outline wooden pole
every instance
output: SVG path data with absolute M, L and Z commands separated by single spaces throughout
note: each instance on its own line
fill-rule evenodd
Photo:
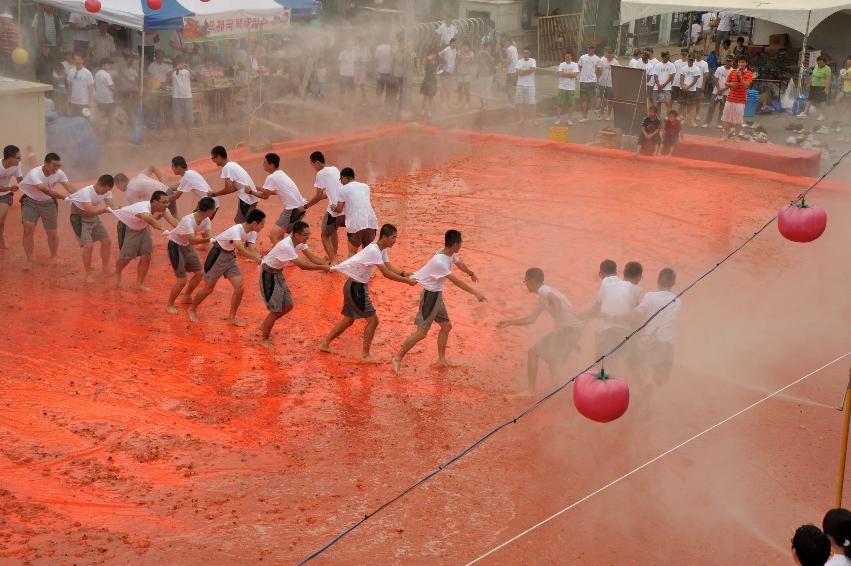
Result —
M 838 508 L 842 507 L 843 492 L 846 462 L 847 451 L 849 432 L 849 423 L 851 423 L 851 368 L 849 368 L 849 381 L 846 390 L 844 402 L 844 414 L 843 427 L 841 441 L 841 448 L 837 481 L 837 487 L 836 498 L 834 507 Z

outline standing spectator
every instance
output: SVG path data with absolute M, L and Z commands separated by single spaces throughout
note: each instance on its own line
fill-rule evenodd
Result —
M 828 511 L 823 519 L 823 528 L 824 532 L 829 538 L 833 555 L 824 566 L 851 566 L 851 511 L 843 508 L 836 508 Z
M 0 73 L 7 75 L 18 74 L 13 72 L 15 64 L 12 59 L 12 53 L 20 44 L 20 32 L 16 21 L 5 5 L 0 5 Z
M 663 125 L 662 134 L 662 139 L 661 154 L 667 156 L 672 155 L 673 151 L 681 136 L 682 125 L 678 118 L 678 114 L 676 110 L 670 110 L 667 115 Z
M 400 111 L 404 100 L 406 84 L 406 79 L 413 71 L 413 57 L 412 48 L 409 42 L 405 39 L 403 34 L 399 32 L 393 54 L 393 64 L 392 75 L 397 111 Z
M 719 50 L 717 50 L 717 56 L 719 61 L 724 61 L 728 55 L 733 56 L 735 61 L 735 56 L 733 53 L 733 49 L 731 46 L 731 42 L 728 38 L 722 42 Z
M 576 78 L 580 73 L 579 65 L 573 61 L 573 54 L 568 51 L 564 53 L 564 60 L 559 64 L 558 71 L 558 89 L 556 102 L 558 115 L 555 125 L 560 125 L 562 122 L 562 111 L 566 116 L 566 125 L 574 125 L 570 118 L 575 104 Z
M 655 58 L 653 48 L 647 48 L 648 56 L 648 60 L 645 64 L 646 75 L 647 79 L 646 84 L 648 93 L 652 92 L 655 83 L 654 76 L 654 72 L 656 65 L 661 62 Z
M 671 91 L 676 73 L 676 67 L 669 59 L 669 54 L 666 50 L 661 53 L 662 60 L 655 68 L 653 72 L 654 81 L 653 100 L 656 106 L 661 109 L 664 104 L 666 110 L 666 115 L 671 113 L 672 109 Z
M 730 138 L 730 130 L 734 127 L 736 136 L 740 136 L 744 115 L 744 109 L 747 97 L 747 92 L 753 80 L 753 72 L 748 68 L 746 57 L 740 57 L 737 62 L 737 68 L 731 70 L 728 75 L 726 84 L 728 88 L 727 100 L 722 113 L 722 119 L 725 140 Z
M 696 21 L 692 23 L 690 31 L 690 44 L 692 48 L 696 48 L 698 43 L 701 39 L 702 27 L 701 23 Z
M 809 524 L 800 527 L 796 530 L 791 541 L 793 557 L 795 563 L 801 566 L 824 566 L 830 556 L 831 550 L 831 544 L 829 538 L 816 526 Z
M 140 55 L 145 59 L 142 60 L 146 63 L 154 58 L 156 46 L 161 38 L 157 32 L 148 31 L 143 33 L 143 43 Z
M 83 62 L 83 57 L 80 55 L 74 55 L 75 67 L 66 75 L 70 93 L 69 98 L 71 116 L 86 116 L 84 110 L 88 110 L 90 114 L 93 107 L 94 78 L 90 70 L 84 67 Z
M 445 47 L 450 45 L 451 40 L 457 36 L 458 32 L 456 25 L 452 22 L 447 23 L 447 20 L 443 19 L 440 23 L 436 30 L 436 35 L 440 38 L 441 46 Z
M 714 73 L 713 80 L 714 87 L 710 98 L 709 107 L 702 127 L 707 128 L 710 126 L 716 111 L 716 106 L 721 106 L 718 115 L 717 127 L 722 129 L 721 120 L 728 90 L 726 83 L 728 75 L 732 69 L 734 57 L 730 54 L 726 59 L 724 65 L 717 68 Z
M 94 77 L 95 85 L 94 99 L 97 106 L 97 111 L 99 118 L 99 126 L 106 122 L 106 127 L 103 131 L 103 135 L 104 139 L 108 139 L 112 128 L 112 122 L 115 110 L 115 90 L 114 81 L 111 75 L 113 60 L 109 58 L 105 58 L 100 61 L 100 69 L 96 72 Z
M 35 31 L 36 44 L 41 44 L 46 43 L 55 49 L 63 46 L 63 38 L 61 33 L 63 26 L 59 17 L 52 6 L 45 5 L 41 5 L 41 10 L 34 15 L 32 26 Z
M 92 39 L 92 33 L 96 26 L 96 21 L 94 17 L 81 13 L 74 12 L 70 14 L 69 23 L 69 27 L 73 32 L 74 53 L 86 57 L 89 55 L 89 45 Z
M 641 61 L 641 49 L 634 49 L 633 54 L 628 65 L 629 68 L 642 68 L 638 65 Z
M 613 51 L 609 48 L 604 48 L 604 58 L 599 60 L 597 72 L 598 74 L 598 82 L 601 100 L 600 104 L 599 115 L 599 120 L 608 120 L 612 111 L 610 102 L 613 98 L 612 69 L 613 66 L 620 66 L 619 62 L 614 58 Z
M 687 110 L 686 120 L 690 120 L 693 126 L 697 126 L 696 119 L 696 111 L 698 104 L 698 84 L 703 72 L 701 67 L 695 63 L 695 56 L 689 54 L 687 64 L 681 71 L 681 97 L 684 97 Z
M 729 38 L 732 27 L 732 22 L 735 16 L 732 12 L 726 11 L 719 11 L 717 18 L 717 29 L 715 43 L 715 51 L 721 56 L 720 47 L 723 42 Z
M 392 50 L 390 43 L 385 40 L 375 47 L 373 56 L 376 62 L 376 71 L 377 75 L 376 88 L 376 92 L 379 104 L 387 102 L 386 98 L 390 95 L 393 57 Z
M 53 78 L 52 78 L 54 66 L 58 63 L 50 45 L 44 42 L 40 47 L 39 52 L 35 61 L 35 76 L 37 81 L 46 84 L 53 84 Z
M 438 86 L 437 81 L 438 61 L 439 55 L 436 51 L 432 51 L 427 54 L 424 64 L 424 76 L 421 85 L 420 92 L 423 96 L 422 111 L 423 118 L 429 118 L 431 114 L 431 110 Z
M 493 53 L 493 43 L 484 43 L 476 55 L 477 78 L 477 88 L 480 101 L 480 109 L 486 108 L 493 95 L 493 87 L 496 71 L 496 62 Z
M 131 48 L 126 48 L 123 55 L 124 64 L 118 79 L 119 89 L 119 98 L 127 114 L 131 116 L 134 115 L 133 110 L 138 103 L 138 98 L 140 90 L 140 79 L 139 60 L 135 52 Z
M 704 12 L 701 17 L 701 26 L 702 48 L 705 53 L 709 50 L 709 44 L 714 34 L 714 28 L 717 22 L 717 14 L 714 12 Z
M 440 51 L 440 59 L 441 67 L 438 73 L 440 77 L 440 95 L 441 101 L 444 105 L 448 104 L 450 97 L 450 93 L 455 90 L 456 86 L 455 74 L 457 65 L 458 58 L 457 39 L 454 38 L 449 41 L 449 45 Z
M 167 81 L 169 73 L 172 69 L 172 66 L 165 62 L 165 53 L 161 50 L 156 50 L 153 61 L 148 65 L 147 70 L 148 74 L 155 79 L 161 84 L 163 84 Z
M 471 83 L 473 75 L 475 71 L 475 55 L 472 51 L 470 44 L 465 42 L 462 46 L 458 58 L 456 73 L 458 88 L 458 98 L 464 109 L 469 107 L 471 100 Z
M 709 80 L 710 75 L 708 63 L 704 59 L 703 51 L 697 50 L 695 54 L 695 66 L 699 67 L 701 71 L 697 85 L 697 93 L 695 101 L 695 106 L 692 123 L 693 128 L 698 126 L 697 122 L 700 112 L 700 104 L 705 95 L 706 90 L 704 86 Z
M 746 54 L 747 49 L 745 45 L 745 39 L 742 35 L 736 38 L 736 44 L 733 49 L 734 56 L 738 58 L 738 57 Z
M 513 104 L 516 88 L 517 79 L 516 70 L 516 64 L 519 59 L 519 54 L 513 40 L 509 38 L 503 38 L 503 49 L 505 61 L 506 79 L 506 90 L 510 104 Z
M 596 90 L 597 77 L 596 70 L 600 59 L 595 53 L 595 49 L 594 45 L 589 45 L 586 54 L 581 55 L 578 62 L 580 69 L 580 98 L 582 117 L 579 121 L 580 123 L 587 122 L 587 118 L 589 107 L 593 106 Z
M 536 114 L 536 89 L 535 81 L 536 63 L 535 59 L 531 58 L 531 51 L 529 47 L 524 47 L 521 58 L 516 64 L 517 77 L 516 94 L 515 99 L 521 124 L 525 124 L 525 119 L 523 107 L 527 105 L 532 107 L 530 109 L 533 121 L 533 125 L 537 125 Z
M 75 54 L 72 48 L 69 47 L 65 49 L 65 58 L 61 62 L 65 70 L 66 76 L 75 66 Z
M 354 75 L 355 93 L 353 93 L 353 98 L 359 94 L 361 106 L 367 106 L 367 101 L 366 86 L 368 79 L 368 71 L 371 55 L 370 50 L 364 45 L 356 45 L 354 49 L 355 54 Z
M 849 133 L 849 139 L 851 139 L 851 132 L 848 131 L 848 126 L 851 126 L 851 54 L 845 59 L 845 66 L 839 72 L 839 81 L 840 79 L 839 91 L 836 97 L 837 120 L 841 120 L 841 114 L 844 110 L 845 115 L 846 133 Z
M 651 156 L 655 154 L 658 146 L 661 141 L 660 137 L 661 133 L 661 121 L 658 116 L 658 110 L 655 106 L 651 106 L 648 110 L 648 114 L 642 122 L 636 150 L 636 154 Z
M 357 56 L 353 45 L 349 39 L 344 49 L 340 53 L 338 57 L 338 70 L 340 78 L 340 83 L 341 105 L 343 109 L 348 108 L 350 100 L 354 97 L 355 85 L 355 63 Z
M 172 116 L 176 135 L 181 125 L 185 127 L 186 141 L 191 141 L 191 132 L 193 121 L 193 109 L 191 85 L 192 72 L 185 60 L 183 55 L 177 55 L 174 60 L 174 66 L 173 70 L 169 72 L 172 88 Z
M 107 58 L 111 59 L 115 57 L 116 53 L 116 46 L 113 38 L 108 32 L 108 24 L 102 21 L 98 23 L 98 31 L 92 39 L 89 54 L 92 61 L 100 61 Z
M 815 112 L 815 104 L 826 103 L 829 98 L 829 93 L 831 81 L 831 69 L 826 64 L 825 56 L 817 56 L 817 65 L 812 69 L 809 94 L 803 111 L 796 116 L 799 118 L 803 118 L 807 116 L 808 112 Z M 824 116 L 821 112 L 817 119 L 820 121 L 824 120 Z
M 684 108 L 683 97 L 681 95 L 681 85 L 680 87 L 682 68 L 687 66 L 687 62 L 689 51 L 687 48 L 682 48 L 680 58 L 673 62 L 676 70 L 671 91 L 671 107 L 673 107 L 673 103 L 678 101 L 680 113 L 682 113 Z

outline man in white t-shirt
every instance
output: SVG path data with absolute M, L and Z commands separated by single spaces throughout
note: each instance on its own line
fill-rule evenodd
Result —
M 79 55 L 74 55 L 74 67 L 67 72 L 66 79 L 68 83 L 69 95 L 69 110 L 71 116 L 86 116 L 85 110 L 90 113 L 93 107 L 94 86 L 95 84 L 93 75 L 84 65 L 83 57 Z
M 718 67 L 715 71 L 713 78 L 714 87 L 705 119 L 702 127 L 709 128 L 718 107 L 717 129 L 722 129 L 721 120 L 728 90 L 726 83 L 728 77 L 731 71 L 735 57 L 731 54 L 726 57 L 724 65 Z
M 702 48 L 704 53 L 708 51 L 710 42 L 714 34 L 714 30 L 716 23 L 716 12 L 704 12 L 701 17 L 701 30 Z
M 319 349 L 324 352 L 333 352 L 329 344 L 354 324 L 355 319 L 366 319 L 361 359 L 367 362 L 378 361 L 370 353 L 372 343 L 379 321 L 369 296 L 368 283 L 376 267 L 388 279 L 413 286 L 417 283 L 410 274 L 390 264 L 388 251 L 397 241 L 397 229 L 388 223 L 381 227 L 378 240 L 370 244 L 358 253 L 337 265 L 331 267 L 331 271 L 341 272 L 347 276 L 343 291 L 343 299 L 342 318 L 319 344 Z
M 144 282 L 150 266 L 153 247 L 150 231 L 151 227 L 162 232 L 167 227 L 159 221 L 164 217 L 170 226 L 175 227 L 178 222 L 168 210 L 169 199 L 165 191 L 158 190 L 154 192 L 149 201 L 141 201 L 115 210 L 108 208 L 119 221 L 117 227 L 119 250 L 114 279 L 116 288 L 120 287 L 122 271 L 132 260 L 139 257 L 135 289 L 144 292 L 149 292 L 151 288 L 145 287 Z
M 257 197 L 266 200 L 272 195 L 277 196 L 283 206 L 283 210 L 271 230 L 270 239 L 274 245 L 284 238 L 285 234 L 291 233 L 293 225 L 304 217 L 307 200 L 303 197 L 294 181 L 280 169 L 280 155 L 273 153 L 269 153 L 264 156 L 263 167 L 268 175 L 261 189 L 251 192 Z
M 214 163 L 221 168 L 221 178 L 225 180 L 225 187 L 219 191 L 213 190 L 209 196 L 217 197 L 237 192 L 238 205 L 234 220 L 238 224 L 244 223 L 249 212 L 257 207 L 259 200 L 253 193 L 257 189 L 252 179 L 242 166 L 235 162 L 229 161 L 226 149 L 222 146 L 215 146 L 211 151 L 211 158 Z
M 676 74 L 676 67 L 669 59 L 669 53 L 664 50 L 661 54 L 662 60 L 655 67 L 653 71 L 654 82 L 653 95 L 653 99 L 657 106 L 661 108 L 664 105 L 669 113 L 672 107 L 671 92 Z
M 707 81 L 710 81 L 710 76 L 708 63 L 706 62 L 702 51 L 698 50 L 695 53 L 695 65 L 699 67 L 701 71 L 701 74 L 697 86 L 697 94 L 695 104 L 694 118 L 691 126 L 696 127 L 699 125 L 697 121 L 699 118 L 701 102 L 705 95 Z
M 522 52 L 522 56 L 517 62 L 515 66 L 517 80 L 515 94 L 515 105 L 517 106 L 520 123 L 525 125 L 524 106 L 529 106 L 532 117 L 532 121 L 533 125 L 537 125 L 536 114 L 536 85 L 535 81 L 536 67 L 536 63 L 535 59 L 531 58 L 531 48 L 525 47 Z
M 154 60 L 148 66 L 147 73 L 161 83 L 165 83 L 168 77 L 169 72 L 173 69 L 173 66 L 165 62 L 165 52 L 159 49 L 155 51 Z
M 109 58 L 105 58 L 100 61 L 100 68 L 96 73 L 94 77 L 95 90 L 94 91 L 94 100 L 97 106 L 97 110 L 102 122 L 105 121 L 105 128 L 101 122 L 101 134 L 104 140 L 109 139 L 112 128 L 112 119 L 116 107 L 115 100 L 115 86 L 111 73 L 113 66 L 113 61 Z
M 370 192 L 370 186 L 355 180 L 355 174 L 352 168 L 346 167 L 340 171 L 340 180 L 341 184 L 340 199 L 335 208 L 335 212 L 345 215 L 349 257 L 355 255 L 360 249 L 365 247 L 374 241 L 378 227 L 377 217 L 371 203 Z
M 516 65 L 519 59 L 519 52 L 512 39 L 506 37 L 502 39 L 502 44 L 505 56 L 506 74 L 506 91 L 509 102 L 514 105 L 514 99 L 516 95 L 516 84 L 517 80 Z
M 307 242 L 310 237 L 310 228 L 305 222 L 297 221 L 292 226 L 291 235 L 278 241 L 272 249 L 262 258 L 260 273 L 260 286 L 261 296 L 269 312 L 261 324 L 262 345 L 270 350 L 273 346 L 269 336 L 277 320 L 284 316 L 293 309 L 293 301 L 291 293 L 283 273 L 283 268 L 288 265 L 293 264 L 304 270 L 313 270 L 330 271 L 330 265 L 308 249 Z M 299 251 L 305 255 L 306 260 L 298 257 Z
M 729 38 L 732 27 L 733 19 L 737 16 L 733 13 L 728 11 L 720 11 L 717 16 L 717 30 L 715 36 L 715 48 L 716 56 L 720 55 L 720 46 L 725 40 Z
M 172 118 L 176 134 L 181 124 L 185 130 L 185 139 L 190 142 L 191 138 L 191 131 L 193 123 L 193 103 L 191 86 L 192 72 L 181 54 L 175 57 L 173 62 L 174 66 L 172 70 L 168 72 L 168 77 L 171 81 L 172 91 Z
M 613 98 L 612 66 L 621 66 L 610 47 L 604 50 L 604 56 L 598 61 L 597 68 L 598 83 L 600 95 L 600 105 L 598 118 L 601 120 L 608 120 L 613 111 L 610 102 Z
M 402 359 L 415 345 L 426 337 L 432 324 L 436 321 L 440 328 L 437 341 L 438 349 L 438 363 L 442 366 L 449 365 L 446 356 L 446 348 L 450 331 L 452 327 L 443 297 L 443 289 L 447 279 L 461 289 L 473 295 L 480 302 L 487 301 L 484 295 L 450 272 L 455 265 L 470 277 L 473 282 L 479 281 L 475 273 L 466 266 L 457 255 L 462 247 L 462 236 L 458 230 L 448 230 L 444 237 L 444 247 L 440 250 L 419 270 L 411 275 L 423 288 L 420 299 L 419 308 L 414 323 L 418 329 L 409 336 L 391 362 L 395 373 L 400 373 Z
M 201 282 L 203 274 L 202 264 L 194 246 L 208 244 L 212 235 L 212 218 L 217 208 L 214 198 L 206 196 L 200 199 L 195 210 L 182 218 L 173 229 L 166 234 L 169 240 L 167 249 L 169 260 L 176 278 L 176 281 L 170 292 L 166 309 L 171 315 L 179 312 L 175 305 L 178 296 L 183 292 L 183 303 L 191 304 L 193 292 Z M 187 273 L 193 274 L 187 286 Z
M 231 227 L 212 238 L 213 245 L 204 261 L 204 287 L 194 297 L 188 312 L 189 320 L 198 323 L 197 308 L 214 290 L 219 279 L 224 276 L 231 284 L 233 291 L 231 297 L 228 324 L 235 326 L 246 326 L 236 317 L 244 292 L 244 282 L 236 257 L 238 253 L 249 261 L 260 264 L 263 256 L 253 247 L 257 238 L 257 233 L 265 224 L 265 213 L 257 208 L 248 212 L 246 220 Z
M 558 71 L 558 86 L 557 99 L 556 103 L 558 116 L 555 125 L 560 125 L 562 122 L 562 112 L 566 113 L 566 125 L 574 125 L 570 118 L 575 104 L 576 94 L 576 78 L 579 74 L 579 67 L 577 63 L 573 61 L 573 54 L 570 52 L 565 52 L 563 61 L 559 64 Z
M 171 213 L 176 214 L 176 201 L 182 197 L 185 193 L 191 193 L 195 198 L 196 204 L 202 199 L 206 197 L 212 198 L 214 202 L 214 210 L 210 217 L 211 221 L 214 218 L 219 207 L 219 201 L 211 195 L 212 191 L 211 187 L 200 173 L 189 168 L 184 156 L 179 155 L 172 158 L 171 163 L 171 169 L 173 174 L 180 178 L 178 183 L 169 188 L 173 191 L 170 200 L 173 205 Z
M 527 326 L 535 323 L 543 312 L 547 312 L 552 318 L 555 324 L 555 328 L 534 344 L 527 352 L 527 395 L 535 392 L 539 363 L 542 358 L 547 363 L 553 381 L 556 382 L 570 354 L 576 349 L 584 324 L 575 312 L 569 301 L 560 291 L 544 284 L 544 272 L 539 268 L 531 268 L 526 271 L 524 282 L 528 291 L 538 295 L 538 303 L 535 309 L 525 318 L 499 321 L 497 327 L 501 329 L 510 326 Z
M 89 53 L 89 45 L 92 38 L 93 30 L 98 26 L 95 18 L 87 14 L 74 12 L 70 14 L 68 27 L 73 31 L 73 35 L 74 53 L 83 57 L 87 57 Z
M 0 249 L 7 249 L 4 237 L 5 229 L 5 220 L 9 210 L 12 206 L 14 193 L 18 190 L 18 185 L 24 179 L 20 165 L 21 157 L 20 150 L 17 146 L 11 145 L 4 146 L 2 163 L 0 161 Z
M 328 205 L 321 224 L 321 235 L 323 246 L 326 252 L 328 261 L 332 265 L 336 264 L 339 244 L 338 229 L 345 227 L 345 215 L 335 211 L 340 200 L 341 185 L 340 178 L 340 172 L 337 167 L 326 165 L 325 158 L 322 152 L 314 151 L 309 156 L 311 165 L 316 172 L 314 184 L 316 192 L 310 201 L 304 206 L 306 210 L 321 201 L 327 199 Z
M 597 65 L 600 59 L 595 53 L 595 45 L 589 45 L 587 53 L 580 56 L 578 63 L 580 70 L 580 98 L 582 117 L 579 121 L 585 123 L 588 119 L 588 110 L 593 104 L 596 95 L 597 79 Z
M 385 93 L 389 99 L 391 86 L 393 65 L 393 55 L 391 46 L 389 42 L 385 40 L 374 48 L 374 57 L 376 64 L 376 72 L 377 76 L 376 87 L 376 92 L 379 103 L 385 102 Z
M 680 79 L 681 93 L 687 108 L 687 120 L 691 121 L 693 126 L 697 126 L 696 122 L 697 116 L 696 112 L 699 104 L 699 94 L 698 86 L 703 74 L 703 68 L 695 62 L 695 56 L 690 54 L 688 57 L 687 65 L 681 69 L 681 77 Z
M 681 302 L 671 290 L 676 282 L 676 272 L 670 268 L 663 268 L 658 275 L 658 291 L 646 293 L 632 312 L 632 324 L 637 327 L 658 311 L 664 308 L 644 329 L 638 336 L 637 349 L 644 375 L 651 374 L 657 387 L 667 383 L 672 369 L 676 319 L 681 309 Z
M 30 271 L 33 266 L 34 236 L 35 226 L 40 218 L 45 229 L 51 256 L 51 261 L 55 261 L 58 256 L 58 208 L 57 199 L 63 199 L 75 190 L 62 170 L 60 157 L 55 153 L 48 153 L 42 166 L 31 169 L 19 183 L 19 190 L 24 194 L 20 200 L 23 231 L 23 246 L 26 257 L 24 271 Z M 65 195 L 55 189 L 57 185 L 62 185 L 66 191 Z
M 112 189 L 114 185 L 114 178 L 110 175 L 102 175 L 95 183 L 77 191 L 64 199 L 71 206 L 70 223 L 82 250 L 82 256 L 86 283 L 94 283 L 95 279 L 93 274 L 92 259 L 94 244 L 99 241 L 103 273 L 108 274 L 110 269 L 111 243 L 109 236 L 99 217 L 100 215 L 107 214 L 112 206 Z
M 439 80 L 441 101 L 445 104 L 449 104 L 451 93 L 455 91 L 457 86 L 455 73 L 457 68 L 458 56 L 457 39 L 452 38 L 446 48 L 439 52 L 439 61 L 440 61 L 438 74 Z
M 679 113 L 684 117 L 687 113 L 687 103 L 686 98 L 682 93 L 681 85 L 682 68 L 688 65 L 689 50 L 686 48 L 682 48 L 680 58 L 674 61 L 673 61 L 676 71 L 671 91 L 671 98 L 672 102 L 678 102 L 679 106 Z

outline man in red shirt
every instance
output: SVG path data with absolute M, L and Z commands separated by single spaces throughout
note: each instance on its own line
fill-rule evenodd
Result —
M 753 73 L 747 66 L 747 59 L 743 55 L 738 57 L 737 68 L 731 70 L 727 78 L 726 85 L 728 89 L 727 101 L 722 114 L 722 119 L 724 132 L 723 136 L 725 140 L 729 139 L 731 127 L 735 125 L 735 136 L 740 135 L 743 122 L 745 105 L 747 100 L 747 92 L 753 80 Z

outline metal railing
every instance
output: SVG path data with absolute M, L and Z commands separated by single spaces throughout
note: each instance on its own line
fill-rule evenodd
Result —
M 539 17 L 537 24 L 537 52 L 536 56 L 539 66 L 552 66 L 563 60 L 564 51 L 572 51 L 577 59 L 581 52 L 582 32 L 581 25 L 582 13 L 573 13 L 563 15 Z

